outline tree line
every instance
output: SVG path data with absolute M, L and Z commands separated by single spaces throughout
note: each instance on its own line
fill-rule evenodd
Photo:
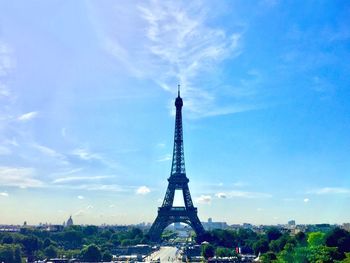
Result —
M 88 262 L 105 261 L 111 261 L 113 250 L 116 246 L 124 246 L 135 245 L 141 243 L 148 243 L 148 240 L 141 229 L 135 228 L 125 231 L 118 231 L 111 228 L 102 229 L 96 226 L 71 226 L 66 228 L 61 232 L 52 232 L 44 231 L 33 228 L 23 228 L 17 233 L 0 233 L 0 262 L 13 263 L 21 263 L 24 258 L 30 262 L 36 260 L 41 260 L 58 257 L 73 258 Z
M 350 233 L 340 228 L 335 228 L 327 232 L 312 232 L 308 233 L 300 232 L 293 236 L 288 233 L 283 233 L 275 227 L 271 227 L 263 233 L 259 234 L 249 229 L 239 229 L 238 231 L 228 230 L 215 230 L 208 232 L 200 238 L 199 242 L 206 241 L 202 248 L 202 254 L 206 259 L 214 256 L 221 257 L 231 257 L 235 256 L 239 257 L 236 250 L 237 246 L 241 248 L 242 253 L 251 253 L 257 255 L 261 254 L 260 261 L 266 263 L 298 262 L 299 263 L 321 263 L 344 262 L 350 263 Z

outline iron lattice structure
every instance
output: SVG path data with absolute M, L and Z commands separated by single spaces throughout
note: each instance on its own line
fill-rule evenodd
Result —
M 189 180 L 186 176 L 184 154 L 183 136 L 182 117 L 182 110 L 183 102 L 180 96 L 180 91 L 178 91 L 178 96 L 175 101 L 176 112 L 174 142 L 172 164 L 170 177 L 168 179 L 168 187 L 161 207 L 158 208 L 158 214 L 149 232 L 149 236 L 152 241 L 159 241 L 162 233 L 167 226 L 176 222 L 182 222 L 191 226 L 198 236 L 203 234 L 205 232 L 197 214 L 197 209 L 193 204 L 188 185 Z M 175 194 L 175 190 L 182 190 L 184 202 L 184 207 L 174 207 L 173 204 Z

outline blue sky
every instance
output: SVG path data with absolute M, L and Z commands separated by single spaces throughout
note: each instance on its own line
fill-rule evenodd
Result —
M 350 5 L 348 1 L 192 1 L 57 1 L 0 1 L 0 223 L 21 223 L 26 220 L 30 225 L 42 222 L 63 223 L 71 214 L 77 224 L 123 224 L 153 221 L 164 196 L 170 171 L 174 122 L 174 101 L 178 82 L 182 87 L 186 168 L 191 192 L 201 220 L 226 221 L 230 223 L 278 224 L 294 218 L 299 223 L 349 223 L 350 179 L 350 105 L 350 63 Z

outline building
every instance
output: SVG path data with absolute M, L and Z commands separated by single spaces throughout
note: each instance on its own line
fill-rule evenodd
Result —
M 288 226 L 291 227 L 295 227 L 296 223 L 295 220 L 291 220 L 289 221 L 288 222 Z
M 73 223 L 72 216 L 70 216 L 66 223 L 67 228 L 68 227 L 73 225 Z
M 219 229 L 227 229 L 229 227 L 226 222 L 213 222 L 212 218 L 208 218 L 208 221 L 206 222 L 202 222 L 202 224 L 204 228 L 204 229 L 208 231 L 208 230 Z
M 350 232 L 350 223 L 343 223 L 342 228 L 345 230 Z

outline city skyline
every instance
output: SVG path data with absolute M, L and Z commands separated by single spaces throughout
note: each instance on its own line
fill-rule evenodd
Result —
M 164 197 L 171 166 L 174 125 L 174 102 L 179 82 L 183 101 L 184 143 L 186 167 L 190 190 L 201 221 L 211 218 L 229 223 L 278 224 L 294 219 L 299 223 L 345 223 L 349 221 L 350 181 L 349 177 L 350 115 L 349 95 L 350 5 L 346 1 L 308 2 L 262 0 L 253 2 L 239 1 L 197 1 L 193 2 L 133 1 L 121 4 L 113 1 L 36 2 L 0 1 L 0 188 L 1 224 L 37 224 L 41 222 L 62 223 L 72 214 L 75 224 L 131 224 L 153 221 Z

